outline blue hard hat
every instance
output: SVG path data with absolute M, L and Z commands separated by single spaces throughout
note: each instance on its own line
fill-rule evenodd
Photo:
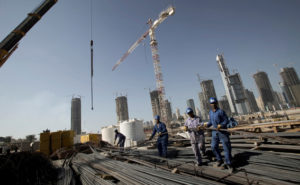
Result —
M 157 115 L 153 118 L 156 120 L 160 120 L 160 116 L 158 115 Z
M 186 112 L 187 114 L 193 112 L 193 109 L 189 108 L 187 108 Z
M 214 104 L 218 102 L 216 98 L 215 97 L 211 97 L 209 100 L 210 105 L 211 104 Z

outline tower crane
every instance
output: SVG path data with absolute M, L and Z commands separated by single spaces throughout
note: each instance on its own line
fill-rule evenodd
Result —
M 153 63 L 156 82 L 156 87 L 158 91 L 159 95 L 159 100 L 161 111 L 161 119 L 168 124 L 170 120 L 167 119 L 167 114 L 165 102 L 165 90 L 163 82 L 163 77 L 161 69 L 157 43 L 155 36 L 155 30 L 162 22 L 166 20 L 166 18 L 175 13 L 175 8 L 171 6 L 165 10 L 160 13 L 158 18 L 154 21 L 151 20 L 153 19 L 149 19 L 147 23 L 150 27 L 129 49 L 117 62 L 113 67 L 112 70 L 114 71 L 126 58 L 129 54 L 133 52 L 138 45 L 149 35 L 150 39 L 150 45 L 152 53 Z
M 5 39 L 0 42 L 0 67 L 4 64 L 11 55 L 17 48 L 18 47 L 18 43 L 25 35 L 41 18 L 57 1 L 58 0 L 45 0 L 41 5 L 36 8 L 33 12 L 29 13 L 27 17 L 9 34 Z

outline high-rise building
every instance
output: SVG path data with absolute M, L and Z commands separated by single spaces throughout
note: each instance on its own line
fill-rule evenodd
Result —
M 280 85 L 283 91 L 283 94 L 288 103 L 291 107 L 300 106 L 299 93 L 300 95 L 300 81 L 298 76 L 294 68 L 292 67 L 287 67 L 281 69 L 280 75 L 282 79 L 282 83 L 280 83 Z
M 231 116 L 232 113 L 230 107 L 229 103 L 227 99 L 227 98 L 226 94 L 225 96 L 222 96 L 222 98 L 218 100 L 218 102 L 220 109 L 224 110 L 227 115 L 230 116 Z
M 79 135 L 80 133 L 81 135 L 81 100 L 82 99 L 78 98 L 73 97 L 71 103 L 71 130 L 73 130 L 75 134 Z
M 287 102 L 284 97 L 283 93 L 274 91 L 274 96 L 275 100 L 279 106 L 281 110 L 284 109 L 288 108 Z
M 212 80 L 203 80 L 203 82 L 202 80 L 200 84 L 202 91 L 202 97 L 203 95 L 202 100 L 203 98 L 201 105 L 202 105 L 204 110 L 203 110 L 208 116 L 210 108 L 209 101 L 210 98 L 213 97 L 217 98 L 216 95 L 216 94 L 213 82 Z M 200 101 L 201 103 L 201 100 Z
M 275 110 L 279 110 L 279 106 L 275 99 L 273 89 L 269 80 L 267 73 L 261 71 L 254 74 L 253 77 L 256 83 L 257 88 L 262 100 L 264 108 L 263 110 L 268 111 Z
M 177 121 L 181 115 L 180 116 L 180 112 L 179 108 L 176 108 L 176 115 Z
M 208 120 L 209 118 L 209 112 L 207 111 L 210 111 L 206 109 L 207 105 L 206 105 L 208 102 L 209 101 L 205 99 L 204 96 L 203 92 L 199 92 L 198 94 L 200 103 L 200 107 L 201 119 L 204 120 Z
M 265 110 L 265 108 L 261 97 L 260 95 L 257 99 L 256 97 L 256 101 L 258 106 L 260 110 Z
M 200 117 L 201 117 L 201 113 L 199 108 L 197 106 L 196 109 L 196 115 Z
M 259 110 L 255 97 L 253 92 L 247 89 L 245 89 L 245 93 L 247 100 L 249 108 L 249 112 L 253 113 L 255 112 L 259 112 Z
M 167 115 L 167 120 L 168 122 L 172 120 L 172 112 L 171 103 L 167 100 L 165 100 L 166 111 Z
M 221 75 L 225 89 L 226 94 L 230 107 L 232 113 L 241 115 L 243 114 L 247 114 L 248 112 L 247 107 L 246 98 L 244 90 L 244 87 L 240 76 L 239 73 L 230 74 L 225 62 L 223 55 L 217 55 L 216 59 L 218 64 Z
M 188 99 L 187 102 L 187 107 L 191 108 L 195 114 L 195 107 L 194 100 L 192 99 Z
M 154 90 L 150 92 L 150 96 L 151 102 L 152 107 L 153 117 L 157 115 L 161 115 L 160 103 L 159 98 L 159 92 L 156 90 Z
M 129 120 L 128 108 L 127 97 L 125 96 L 120 96 L 115 99 L 116 103 L 116 107 L 117 119 L 118 123 Z
M 175 112 L 174 114 L 173 112 L 172 117 L 172 121 L 174 121 L 178 120 Z

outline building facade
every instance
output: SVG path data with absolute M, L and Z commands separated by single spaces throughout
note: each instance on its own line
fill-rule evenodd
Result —
M 73 97 L 71 103 L 71 130 L 73 130 L 76 135 L 82 134 L 81 133 L 81 98 L 77 98 Z
M 232 114 L 228 100 L 226 94 L 225 96 L 221 96 L 223 97 L 219 100 L 218 99 L 220 109 L 224 110 L 228 116 L 231 116 Z
M 187 102 L 187 107 L 191 108 L 192 109 L 194 113 L 196 113 L 195 110 L 196 112 L 194 101 L 193 99 L 188 99 Z
M 150 92 L 150 96 L 152 109 L 153 117 L 157 115 L 161 115 L 160 103 L 159 96 L 159 92 L 156 90 L 154 90 Z
M 200 103 L 200 112 L 202 120 L 208 120 L 209 118 L 209 113 L 206 107 L 207 107 L 208 100 L 205 99 L 204 96 L 203 92 L 199 92 L 198 94 Z
M 245 93 L 247 100 L 247 101 L 249 108 L 249 113 L 259 112 L 259 108 L 258 106 L 253 92 L 247 89 L 245 89 Z
M 167 119 L 168 123 L 170 121 L 172 121 L 172 112 L 171 103 L 167 100 L 165 100 L 166 111 L 167 115 Z
M 281 88 L 283 92 L 283 94 L 286 100 L 290 107 L 298 107 L 300 106 L 299 97 L 298 99 L 300 92 L 300 81 L 298 76 L 294 68 L 292 67 L 285 67 L 287 68 L 282 68 L 280 74 L 282 81 L 282 83 L 280 83 Z
M 120 96 L 115 99 L 116 103 L 116 107 L 117 119 L 118 123 L 129 120 L 128 105 L 127 101 L 127 97 L 125 96 Z
M 239 115 L 246 114 L 248 113 L 246 99 L 244 87 L 240 76 L 239 73 L 230 74 L 225 62 L 223 55 L 217 55 L 216 59 L 217 61 L 220 72 L 224 86 L 226 94 L 230 107 L 232 113 L 235 114 Z
M 266 111 L 279 110 L 279 105 L 276 101 L 276 100 L 274 96 L 274 92 L 268 77 L 267 73 L 263 72 L 264 71 L 260 71 L 256 73 L 253 76 L 254 79 L 257 87 L 258 92 L 259 92 L 264 109 L 262 110 Z

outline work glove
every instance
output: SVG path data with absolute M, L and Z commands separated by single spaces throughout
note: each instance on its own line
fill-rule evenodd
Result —
M 209 122 L 207 122 L 203 124 L 203 127 L 207 127 L 208 123 Z
M 163 134 L 160 132 L 158 132 L 158 136 L 161 136 Z
M 199 125 L 197 128 L 198 132 L 199 131 L 203 129 L 203 126 Z
M 186 133 L 188 131 L 188 127 L 186 126 L 185 125 L 183 129 Z
M 217 130 L 220 130 L 221 129 L 221 125 L 219 123 L 217 126 Z

